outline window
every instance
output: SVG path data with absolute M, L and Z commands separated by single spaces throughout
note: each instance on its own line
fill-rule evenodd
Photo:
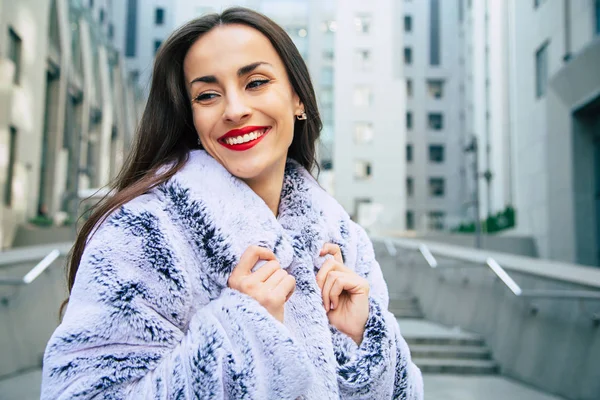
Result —
M 364 49 L 360 49 L 355 51 L 355 55 L 354 66 L 357 71 L 369 71 L 371 68 L 371 54 L 370 50 Z
M 164 14 L 165 12 L 163 8 L 156 8 L 155 11 L 155 25 L 163 25 L 164 23 Z
M 99 20 L 100 24 L 104 23 L 105 17 L 105 12 L 103 8 L 100 8 L 99 15 Z
M 7 173 L 5 181 L 4 195 L 4 202 L 5 206 L 10 207 L 12 206 L 13 198 L 13 182 L 15 170 L 16 158 L 16 150 L 17 130 L 11 126 L 9 133 L 10 134 L 9 141 L 9 157 L 7 169 L 6 168 Z
M 371 123 L 359 122 L 355 124 L 354 136 L 354 140 L 356 144 L 364 144 L 371 143 L 373 139 L 374 134 L 373 127 Z
M 324 50 L 322 54 L 324 60 L 328 60 L 329 61 L 334 59 L 334 51 L 332 50 Z
M 372 92 L 370 88 L 366 86 L 357 86 L 354 91 L 354 105 L 357 107 L 369 107 L 372 103 L 373 99 L 372 98 Z
M 430 230 L 435 230 L 439 231 L 444 229 L 445 227 L 445 212 L 441 211 L 430 211 L 428 215 L 429 219 L 428 217 L 429 222 L 428 226 Z
M 541 98 L 545 94 L 548 75 L 548 47 L 549 43 L 547 42 L 536 51 L 535 57 L 536 77 L 536 98 Z
M 406 65 L 408 65 L 412 64 L 412 49 L 409 47 L 405 47 L 404 50 L 404 61 Z
M 413 123 L 412 112 L 408 111 L 406 114 L 406 128 L 410 130 L 413 126 Z
M 94 7 L 94 0 L 90 0 L 89 3 L 89 7 L 92 8 Z
M 427 83 L 427 87 L 429 95 L 433 98 L 438 99 L 442 98 L 443 97 L 443 93 L 444 81 L 442 80 L 428 80 Z
M 429 181 L 429 193 L 431 197 L 443 197 L 445 194 L 445 182 L 444 178 L 434 177 L 436 178 L 430 178 Z
M 14 72 L 13 83 L 18 84 L 20 83 L 21 67 L 21 63 L 22 43 L 21 39 L 13 29 L 9 27 L 9 44 L 8 53 L 9 59 L 13 62 L 15 67 Z
M 544 4 L 546 0 L 533 0 L 533 4 L 534 8 L 537 8 Z
M 407 79 L 406 82 L 406 96 L 408 97 L 412 97 L 413 95 L 413 88 L 412 81 L 411 79 Z
M 414 193 L 414 182 L 412 177 L 407 177 L 406 180 L 406 194 L 408 197 L 412 197 Z
M 108 28 L 108 35 L 109 39 L 113 39 L 114 37 L 114 25 L 111 23 L 109 23 Z
M 443 115 L 440 113 L 429 113 L 428 116 L 428 127 L 429 129 L 438 131 L 443 129 Z
M 355 24 L 356 32 L 360 34 L 366 34 L 370 33 L 370 28 L 372 20 L 371 21 L 371 16 L 368 14 L 360 14 L 355 17 Z
M 440 163 L 444 162 L 444 146 L 442 145 L 430 145 L 429 148 L 429 161 L 435 163 Z
M 128 0 L 127 7 L 126 35 L 125 52 L 126 57 L 136 57 L 137 39 L 137 0 Z
M 596 35 L 600 35 L 600 0 L 596 0 Z
M 139 70 L 135 69 L 137 70 L 134 70 L 130 71 L 130 77 L 131 81 L 137 83 L 139 82 L 140 74 Z
M 435 66 L 440 66 L 440 11 L 439 0 L 430 0 L 430 65 Z
M 406 161 L 408 162 L 412 162 L 413 160 L 413 148 L 412 144 L 407 144 L 406 147 Z
M 320 82 L 321 86 L 324 86 L 329 87 L 333 86 L 334 79 L 334 75 L 333 68 L 328 66 L 321 68 L 321 73 Z
M 408 15 L 405 15 L 404 18 L 404 31 L 407 32 L 412 32 L 412 17 Z
M 371 163 L 366 161 L 356 161 L 355 164 L 355 170 L 354 175 L 356 179 L 362 180 L 369 179 L 372 175 L 372 170 Z
M 411 210 L 407 210 L 406 213 L 406 229 L 409 230 L 414 230 L 414 225 L 415 227 L 414 220 L 414 212 Z
M 156 54 L 158 51 L 162 43 L 162 41 L 157 39 L 157 40 L 154 41 L 154 53 Z

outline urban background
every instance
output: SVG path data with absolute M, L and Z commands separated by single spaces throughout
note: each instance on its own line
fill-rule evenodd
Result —
M 320 182 L 370 234 L 390 239 L 378 251 L 391 257 L 401 240 L 422 240 L 474 251 L 493 250 L 537 259 L 542 281 L 560 278 L 571 289 L 600 288 L 600 230 L 600 0 L 241 0 L 236 2 L 209 0 L 0 0 L 0 245 L 5 254 L 35 246 L 72 241 L 79 215 L 86 209 L 86 198 L 106 194 L 105 188 L 117 174 L 127 154 L 148 93 L 154 55 L 172 31 L 190 19 L 235 5 L 256 9 L 280 23 L 294 41 L 308 65 L 317 94 L 324 125 L 319 146 Z M 565 398 L 600 399 L 600 376 L 589 371 L 595 363 L 580 367 L 591 374 L 572 397 L 567 389 L 552 386 L 553 377 L 536 378 L 508 367 L 506 375 Z M 598 331 L 586 333 L 588 349 L 600 359 L 600 337 Z M 19 333 L 17 327 L 0 329 L 0 345 Z M 16 288 L 1 294 L 5 306 L 20 295 Z M 19 367 L 0 367 L 0 378 L 17 374 Z M 598 300 L 584 303 L 593 309 L 599 326 Z M 559 321 L 559 326 L 581 330 L 579 323 Z M 526 309 L 555 308 L 554 300 Z M 527 263 L 519 273 L 533 274 Z M 433 251 L 417 246 L 426 258 Z M 558 273 L 557 265 L 575 268 Z M 24 360 L 21 369 L 33 364 Z M 581 308 L 581 298 L 572 306 Z

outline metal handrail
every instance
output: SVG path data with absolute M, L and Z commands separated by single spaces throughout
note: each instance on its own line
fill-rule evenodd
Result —
M 14 286 L 27 285 L 31 283 L 51 265 L 54 261 L 60 257 L 61 253 L 60 249 L 54 249 L 48 254 L 29 271 L 21 278 L 5 277 L 0 277 L 0 285 L 12 285 Z
M 566 290 L 556 289 L 552 290 L 544 289 L 522 289 L 502 266 L 498 262 L 494 257 L 487 257 L 484 262 L 516 297 L 543 298 L 568 299 L 600 299 L 600 290 Z M 436 251 L 432 251 L 429 246 L 421 242 L 413 242 L 409 245 L 402 245 L 402 243 L 394 242 L 388 238 L 383 238 L 383 241 L 390 255 L 394 257 L 397 253 L 395 245 L 398 245 L 407 250 L 418 250 L 428 264 L 432 268 L 437 268 L 439 264 L 434 255 Z M 475 257 L 469 257 L 465 255 L 451 254 L 439 254 L 443 257 L 467 262 L 471 262 L 481 264 L 480 259 Z

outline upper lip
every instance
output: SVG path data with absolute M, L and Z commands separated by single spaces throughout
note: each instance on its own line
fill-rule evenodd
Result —
M 222 140 L 227 138 L 240 136 L 246 134 L 259 130 L 265 130 L 269 127 L 267 126 L 248 126 L 237 129 L 235 129 L 231 130 L 219 138 L 219 140 Z

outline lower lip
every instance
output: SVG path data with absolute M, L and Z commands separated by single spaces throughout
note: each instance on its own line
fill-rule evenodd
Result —
M 222 141 L 219 141 L 220 144 L 225 147 L 231 150 L 236 151 L 245 151 L 255 146 L 269 133 L 271 128 L 268 128 L 263 135 L 256 139 L 242 144 L 235 144 L 231 145 L 226 143 Z

